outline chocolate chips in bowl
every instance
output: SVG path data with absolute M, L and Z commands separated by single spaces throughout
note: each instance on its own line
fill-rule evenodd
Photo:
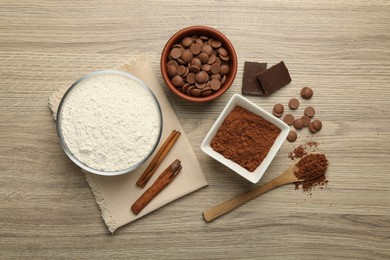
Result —
M 208 102 L 222 95 L 232 84 L 237 72 L 237 57 L 233 46 L 226 36 L 217 30 L 210 27 L 202 26 L 192 26 L 183 29 L 174 34 L 168 41 L 165 46 L 161 56 L 160 67 L 163 78 L 169 89 L 177 95 L 186 100 L 194 102 Z

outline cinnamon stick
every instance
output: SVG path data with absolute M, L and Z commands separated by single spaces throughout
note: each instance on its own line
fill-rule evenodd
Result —
M 142 188 L 145 187 L 145 186 L 164 159 L 172 148 L 181 134 L 178 130 L 173 130 L 166 140 L 160 148 L 150 163 L 136 183 L 136 185 Z
M 176 159 L 169 167 L 165 169 L 153 184 L 137 199 L 131 207 L 131 211 L 132 210 L 134 214 L 139 214 L 140 211 L 147 205 L 175 178 L 182 168 L 180 160 Z

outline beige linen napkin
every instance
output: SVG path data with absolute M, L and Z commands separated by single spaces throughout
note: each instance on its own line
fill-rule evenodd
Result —
M 207 181 L 204 175 L 187 137 L 178 119 L 156 77 L 148 61 L 142 55 L 132 60 L 119 69 L 127 71 L 143 80 L 149 86 L 156 96 L 162 109 L 163 117 L 163 130 L 158 149 L 173 130 L 181 131 L 181 135 L 171 151 L 157 170 L 145 188 L 141 189 L 134 184 L 152 159 L 154 155 L 138 169 L 130 173 L 123 175 L 110 177 L 97 175 L 85 172 L 86 179 L 93 193 L 102 214 L 102 218 L 112 234 L 116 229 L 141 217 L 183 196 L 199 189 L 207 185 Z M 179 159 L 182 163 L 183 168 L 174 180 L 153 200 L 137 215 L 131 212 L 130 208 L 133 203 L 156 179 L 160 173 L 172 163 L 175 159 Z M 57 109 L 63 95 L 69 87 L 59 90 L 49 98 L 49 103 L 55 119 Z

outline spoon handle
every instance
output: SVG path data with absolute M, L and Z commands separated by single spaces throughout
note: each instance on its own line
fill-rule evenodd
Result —
M 222 203 L 204 211 L 203 213 L 203 217 L 206 222 L 209 222 L 238 207 L 242 205 L 252 199 L 253 199 L 270 190 L 284 184 L 280 182 L 274 180 L 269 182 L 239 196 Z

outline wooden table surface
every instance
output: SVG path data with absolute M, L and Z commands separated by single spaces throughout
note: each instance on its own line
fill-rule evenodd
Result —
M 390 1 L 384 1 L 205 1 L 67 1 L 0 1 L 0 258 L 50 259 L 57 258 L 92 259 L 150 259 L 154 258 L 167 259 L 328 259 L 339 258 L 362 259 L 390 259 Z M 209 182 L 209 186 L 176 201 L 131 224 L 121 228 L 112 236 L 106 229 L 95 201 L 83 175 L 61 150 L 48 104 L 48 97 L 58 88 L 68 86 L 81 76 L 94 70 L 114 68 L 137 55 L 146 53 L 161 83 L 165 88 L 159 70 L 159 55 L 167 39 L 180 28 L 198 24 L 212 26 L 225 33 L 235 46 L 239 60 L 238 74 L 233 85 L 222 97 L 208 104 L 191 104 L 166 92 L 187 134 Z M 259 184 L 269 181 L 278 175 L 292 163 L 287 154 L 296 147 L 308 141 L 320 142 L 318 149 L 329 158 L 331 165 L 328 171 L 329 183 L 326 188 L 313 190 L 311 195 L 288 185 L 272 191 L 248 203 L 211 223 L 205 223 L 201 215 L 203 210 L 256 187 L 206 155 L 200 149 L 200 143 L 232 94 L 241 92 L 244 61 L 267 62 L 272 65 L 282 60 L 285 62 L 293 80 L 290 85 L 268 97 L 249 97 L 249 99 L 268 111 L 278 102 L 286 104 L 291 97 L 297 97 L 302 86 L 311 86 L 316 94 L 310 101 L 302 101 L 301 109 L 310 104 L 314 106 L 324 126 L 318 134 L 312 136 L 307 129 L 301 130 L 297 142 L 284 144 Z

